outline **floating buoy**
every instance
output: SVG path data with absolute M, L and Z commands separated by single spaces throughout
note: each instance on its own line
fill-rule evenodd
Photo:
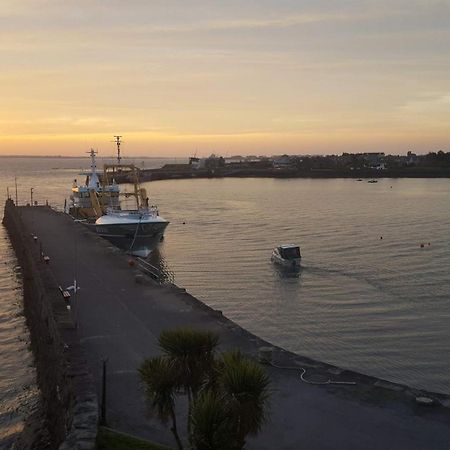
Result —
M 133 267 L 135 265 L 135 261 L 133 259 L 129 259 L 128 261 L 128 265 L 131 267 Z
M 182 223 L 184 226 L 186 222 L 183 221 Z
M 380 240 L 384 239 L 382 238 L 384 237 L 380 236 Z
M 424 248 L 424 243 L 421 243 L 420 246 L 422 248 Z

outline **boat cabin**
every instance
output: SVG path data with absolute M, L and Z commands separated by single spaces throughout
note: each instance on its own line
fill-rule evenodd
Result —
M 278 250 L 280 255 L 283 259 L 289 260 L 293 260 L 301 258 L 301 255 L 299 246 L 291 245 L 283 245 L 279 247 L 278 246 Z

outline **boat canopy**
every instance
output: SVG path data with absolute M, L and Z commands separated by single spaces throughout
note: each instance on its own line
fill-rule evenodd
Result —
M 279 251 L 282 258 L 288 260 L 292 260 L 301 258 L 300 248 L 298 246 L 292 245 L 284 245 L 279 247 Z

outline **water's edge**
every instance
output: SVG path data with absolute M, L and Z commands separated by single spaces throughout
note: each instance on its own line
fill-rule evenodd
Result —
M 31 345 L 36 364 L 38 383 L 41 394 L 41 408 L 27 418 L 24 429 L 16 444 L 17 448 L 38 450 L 48 448 L 66 450 L 76 448 L 77 443 L 82 443 L 86 449 L 95 449 L 98 415 L 98 408 L 95 388 L 74 326 L 50 271 L 43 264 L 39 264 L 40 255 L 21 219 L 20 214 L 12 201 L 8 200 L 5 205 L 5 209 L 3 222 L 6 228 L 23 273 L 23 286 L 24 310 L 31 338 Z
M 347 370 L 287 351 L 266 341 L 251 333 L 223 315 L 220 311 L 214 309 L 175 285 L 169 285 L 165 289 L 173 290 L 194 307 L 204 311 L 233 328 L 241 342 L 256 342 L 259 347 L 271 347 L 273 367 L 295 367 L 307 369 L 308 377 L 322 380 L 351 381 L 357 384 L 351 391 L 339 389 L 331 384 L 325 387 L 338 396 L 352 397 L 361 401 L 376 398 L 387 398 L 412 405 L 417 397 L 428 397 L 434 401 L 436 411 L 449 406 L 450 396 L 429 391 L 411 388 L 405 385 L 389 382 L 382 379 Z M 40 265 L 38 269 L 31 259 L 26 257 L 25 247 L 34 248 L 30 237 L 26 232 L 15 207 L 9 203 L 5 209 L 5 221 L 9 230 L 17 256 L 23 268 L 24 274 L 24 305 L 30 304 L 26 299 L 30 291 L 29 283 L 33 280 L 36 273 L 45 272 L 45 265 Z M 50 402 L 55 402 L 58 407 L 62 409 L 63 413 L 61 417 L 65 417 L 65 429 L 71 429 L 73 424 L 67 415 L 70 408 L 70 399 L 65 393 L 66 401 L 54 397 L 56 393 L 48 393 L 44 385 L 43 393 L 44 407 L 48 415 Z M 43 279 L 42 286 L 34 287 L 34 291 L 47 294 L 55 294 L 54 301 L 59 305 L 63 305 L 59 292 L 45 280 L 46 274 L 42 273 Z M 78 370 L 69 364 L 61 374 L 56 376 L 66 377 L 66 381 L 70 384 L 77 375 Z M 73 326 L 59 317 L 60 322 L 55 325 L 60 330 L 63 323 L 64 334 L 68 331 L 73 336 Z M 33 343 L 38 339 L 42 342 L 42 336 L 38 332 L 48 333 L 48 330 L 34 330 L 31 325 Z M 67 353 L 58 351 L 54 355 L 57 360 L 66 361 Z M 90 397 L 87 401 L 90 407 L 97 408 L 96 398 Z M 97 413 L 91 413 L 91 425 L 96 427 Z M 36 358 L 39 372 L 39 365 L 42 353 L 38 350 Z M 76 341 L 71 341 L 69 349 L 76 346 Z M 56 385 L 64 385 L 61 380 L 56 381 Z M 36 300 L 35 304 L 43 299 L 42 295 Z M 43 345 L 48 347 L 49 342 L 44 340 Z M 46 394 L 53 398 L 46 400 Z M 45 322 L 41 316 L 38 321 Z M 39 382 L 43 381 L 40 375 Z M 154 283 L 148 279 L 149 284 Z M 58 314 L 63 313 L 59 309 Z

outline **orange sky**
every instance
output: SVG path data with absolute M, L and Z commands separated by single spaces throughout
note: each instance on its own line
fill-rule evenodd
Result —
M 342 2 L 336 7 L 324 0 L 246 2 L 239 1 L 217 2 L 202 0 L 186 2 L 176 1 L 86 1 L 70 2 L 48 1 L 5 1 L 0 13 L 0 49 L 2 61 L 0 76 L 0 154 L 53 154 L 82 155 L 91 146 L 106 154 L 114 152 L 113 134 L 123 135 L 125 155 L 174 156 L 221 154 L 338 153 L 345 151 L 425 152 L 440 149 L 449 151 L 450 121 L 450 3 L 434 1 L 381 1 Z

